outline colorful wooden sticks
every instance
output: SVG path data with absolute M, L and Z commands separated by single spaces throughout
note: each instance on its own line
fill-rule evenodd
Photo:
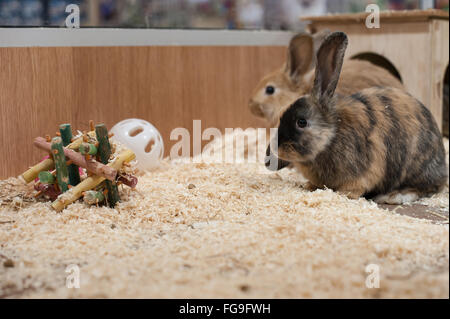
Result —
M 135 158 L 135 154 L 130 150 L 125 150 L 118 154 L 112 155 L 108 132 L 104 124 L 94 125 L 93 121 L 89 121 L 91 132 L 84 132 L 81 137 L 72 138 L 72 130 L 70 124 L 61 124 L 55 138 L 48 136 L 35 138 L 34 145 L 50 154 L 48 158 L 32 167 L 21 175 L 24 181 L 28 183 L 35 181 L 36 197 L 43 196 L 54 201 L 51 205 L 56 211 L 60 211 L 81 197 L 85 197 L 84 202 L 90 205 L 98 205 L 106 201 L 110 207 L 114 207 L 120 199 L 117 183 L 134 188 L 137 183 L 137 178 L 125 172 L 128 163 Z M 81 176 L 80 172 L 87 172 Z

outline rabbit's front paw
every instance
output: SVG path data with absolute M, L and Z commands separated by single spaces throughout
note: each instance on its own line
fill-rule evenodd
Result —
M 377 196 L 373 199 L 373 201 L 379 204 L 383 204 L 400 205 L 413 202 L 417 200 L 419 198 L 419 194 L 414 190 L 408 189 L 406 190 L 394 191 L 390 193 L 386 194 L 382 194 Z

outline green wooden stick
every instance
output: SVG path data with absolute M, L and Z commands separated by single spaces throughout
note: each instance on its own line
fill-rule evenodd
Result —
M 67 146 L 71 143 L 72 135 L 71 125 L 69 124 L 62 124 L 61 126 L 60 124 L 60 129 L 61 137 L 63 142 L 63 146 Z M 69 177 L 69 181 L 70 185 L 75 186 L 80 183 L 80 178 L 78 165 L 72 164 L 68 166 Z
M 104 164 L 108 164 L 111 153 L 111 147 L 109 141 L 107 127 L 103 124 L 97 124 L 95 128 L 98 144 L 99 142 L 98 149 L 98 154 L 102 163 Z M 109 206 L 113 208 L 120 199 L 117 185 L 112 183 L 111 181 L 106 181 L 106 184 L 108 192 L 107 196 Z
M 84 202 L 90 205 L 95 205 L 101 203 L 105 198 L 104 199 L 104 195 L 102 192 L 90 190 L 85 192 L 83 198 Z
M 79 152 L 84 155 L 96 155 L 98 150 L 97 151 L 97 147 L 95 145 L 88 143 L 82 143 L 79 148 Z
M 51 172 L 47 171 L 43 171 L 38 174 L 39 181 L 44 184 L 52 184 L 55 182 L 55 178 Z
M 59 186 L 62 193 L 67 192 L 69 183 L 68 166 L 66 164 L 66 159 L 64 154 L 63 145 L 61 137 L 56 137 L 52 139 L 51 148 L 53 157 L 55 164 L 57 181 Z

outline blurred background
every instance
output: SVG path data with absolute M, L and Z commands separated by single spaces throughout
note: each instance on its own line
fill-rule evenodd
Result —
M 372 3 L 378 4 L 381 10 L 403 10 L 436 8 L 448 11 L 449 7 L 449 0 L 324 0 L 0 0 L 0 26 L 49 26 L 60 27 L 64 26 L 67 14 L 64 10 L 68 4 L 79 4 L 81 11 L 81 27 L 113 27 L 136 28 L 178 28 L 239 29 L 300 30 L 304 27 L 298 18 L 302 16 L 321 15 L 328 13 L 347 13 L 364 11 L 367 4 Z

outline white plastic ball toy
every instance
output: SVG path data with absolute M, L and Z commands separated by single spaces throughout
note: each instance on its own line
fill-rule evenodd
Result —
M 126 119 L 116 124 L 110 131 L 115 135 L 111 138 L 123 144 L 135 153 L 137 161 L 137 167 L 142 170 L 149 170 L 158 166 L 164 154 L 164 147 L 162 138 L 158 130 L 150 123 L 144 120 L 138 119 Z

